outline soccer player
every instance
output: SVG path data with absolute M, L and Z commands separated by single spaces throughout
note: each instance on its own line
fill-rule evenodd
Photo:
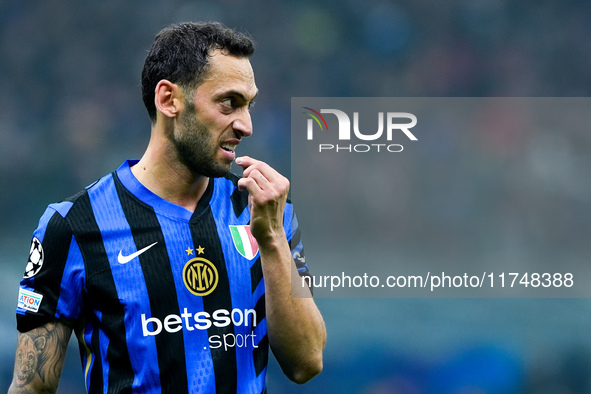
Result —
M 253 134 L 249 108 L 258 93 L 249 57 L 255 51 L 251 39 L 219 24 L 182 23 L 165 28 L 156 37 L 142 70 L 142 95 L 151 120 L 151 138 L 142 159 L 125 161 L 118 169 L 67 200 L 49 206 L 34 232 L 28 261 L 20 287 L 17 311 L 18 341 L 14 373 L 9 393 L 54 392 L 57 387 L 69 338 L 73 330 L 78 339 L 88 393 L 266 393 L 265 375 L 270 347 L 287 377 L 302 384 L 321 372 L 325 332 L 323 320 L 299 275 L 308 275 L 296 217 L 287 196 L 290 182 L 267 164 L 249 157 L 236 157 L 235 151 L 242 139 Z M 233 160 L 244 169 L 242 178 L 229 172 Z

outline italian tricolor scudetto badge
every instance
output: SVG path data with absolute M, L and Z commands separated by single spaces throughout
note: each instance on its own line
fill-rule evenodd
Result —
M 237 250 L 241 255 L 249 260 L 253 259 L 256 255 L 258 251 L 258 245 L 255 238 L 251 233 L 249 225 L 231 225 L 229 226 L 234 244 Z

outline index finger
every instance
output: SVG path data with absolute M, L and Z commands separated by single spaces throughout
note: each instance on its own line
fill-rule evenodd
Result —
M 269 171 L 271 167 L 263 161 L 257 160 L 248 156 L 244 156 L 236 159 L 237 164 L 243 168 L 243 177 L 249 177 L 251 173 L 254 169 L 258 169 L 262 174 L 266 174 L 271 175 Z
M 236 164 L 240 166 L 244 169 L 248 168 L 250 166 L 260 162 L 260 161 L 248 156 L 242 156 L 235 159 Z

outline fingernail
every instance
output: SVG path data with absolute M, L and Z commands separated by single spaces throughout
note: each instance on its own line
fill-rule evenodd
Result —
M 242 162 L 242 157 L 239 157 L 235 159 L 235 161 L 238 165 L 239 164 Z

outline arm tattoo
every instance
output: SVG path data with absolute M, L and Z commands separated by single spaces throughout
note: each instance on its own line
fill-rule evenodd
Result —
M 16 390 L 9 392 L 22 393 L 32 392 L 47 393 L 52 393 L 56 390 L 64 363 L 67 346 L 72 331 L 70 327 L 61 323 L 51 322 L 40 327 L 18 335 L 18 339 L 14 375 L 11 389 Z

